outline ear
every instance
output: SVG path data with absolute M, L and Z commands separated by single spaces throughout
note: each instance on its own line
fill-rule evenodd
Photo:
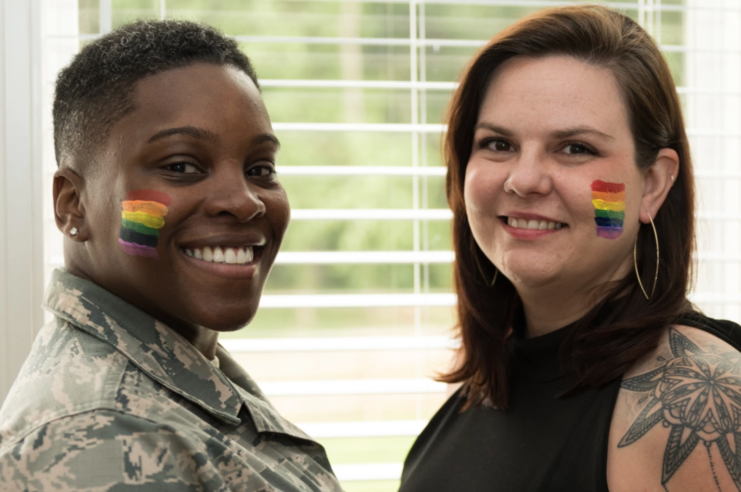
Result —
M 679 167 L 680 163 L 678 154 L 675 150 L 668 148 L 663 148 L 658 152 L 655 162 L 645 171 L 644 178 L 644 183 L 640 214 L 640 221 L 645 224 L 651 223 L 648 214 L 650 214 L 651 218 L 655 218 L 665 199 L 678 176 Z
M 66 236 L 74 241 L 83 242 L 89 238 L 89 232 L 85 226 L 85 209 L 81 199 L 84 188 L 84 179 L 70 168 L 66 167 L 57 170 L 54 175 L 53 186 L 53 197 L 55 221 L 59 230 Z

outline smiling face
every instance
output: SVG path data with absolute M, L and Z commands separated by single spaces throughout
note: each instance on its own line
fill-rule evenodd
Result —
M 166 71 L 139 81 L 134 96 L 136 110 L 114 125 L 107 142 L 97 154 L 96 171 L 87 179 L 81 201 L 85 209 L 85 227 L 89 232 L 84 260 L 70 267 L 98 284 L 163 321 L 191 340 L 204 328 L 219 331 L 235 330 L 249 322 L 257 309 L 261 292 L 289 221 L 289 203 L 274 171 L 278 144 L 258 90 L 246 74 L 230 66 L 196 64 L 183 68 Z
M 467 215 L 473 235 L 481 249 L 500 271 L 511 280 L 519 292 L 543 288 L 564 293 L 579 294 L 608 281 L 621 279 L 632 269 L 632 246 L 639 227 L 639 214 L 644 187 L 644 174 L 635 164 L 635 147 L 626 109 L 614 76 L 610 70 L 593 66 L 570 57 L 552 56 L 539 59 L 516 57 L 502 64 L 493 76 L 480 109 L 471 156 L 466 169 L 464 192 Z

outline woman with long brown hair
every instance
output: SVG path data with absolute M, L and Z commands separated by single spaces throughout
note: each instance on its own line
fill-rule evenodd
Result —
M 411 449 L 403 473 L 401 491 L 692 491 L 741 490 L 741 327 L 731 322 L 712 320 L 695 311 L 688 300 L 694 242 L 694 187 L 691 158 L 679 102 L 669 68 L 649 35 L 629 17 L 597 5 L 544 10 L 502 31 L 478 53 L 465 72 L 450 107 L 445 148 L 448 200 L 454 214 L 455 273 L 461 346 L 457 366 L 440 380 L 462 385 L 435 416 Z

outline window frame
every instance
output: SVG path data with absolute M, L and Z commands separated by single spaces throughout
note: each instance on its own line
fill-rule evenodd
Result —
M 41 304 L 44 287 L 44 273 L 50 264 L 60 264 L 61 256 L 49 257 L 45 229 L 51 222 L 49 175 L 45 176 L 43 138 L 51 123 L 42 103 L 46 67 L 44 23 L 55 13 L 51 6 L 77 4 L 77 0 L 0 0 L 0 24 L 3 28 L 0 62 L 3 71 L 0 80 L 0 189 L 3 195 L 0 201 L 0 404 L 6 395 L 44 319 Z M 430 209 L 425 206 L 424 178 L 443 174 L 445 169 L 426 166 L 424 138 L 444 131 L 443 125 L 425 123 L 425 98 L 428 91 L 451 91 L 456 83 L 425 81 L 425 46 L 479 46 L 483 41 L 425 39 L 423 17 L 425 4 L 450 4 L 452 0 L 356 0 L 366 2 L 409 4 L 410 38 L 306 38 L 235 36 L 240 41 L 302 42 L 330 44 L 378 44 L 409 47 L 413 69 L 409 81 L 297 80 L 261 79 L 261 87 L 391 89 L 409 90 L 412 96 L 412 116 L 410 124 L 338 124 L 274 122 L 275 130 L 337 131 L 335 130 L 399 132 L 407 134 L 414 140 L 412 162 L 403 167 L 308 166 L 304 167 L 278 166 L 278 172 L 287 175 L 392 175 L 413 177 L 415 189 L 414 207 L 402 210 L 293 210 L 293 220 L 406 219 L 415 221 L 414 250 L 399 252 L 375 251 L 353 252 L 281 252 L 277 264 L 316 264 L 340 262 L 350 264 L 412 264 L 415 269 L 414 293 L 382 295 L 265 295 L 260 309 L 305 306 L 320 307 L 377 306 L 453 306 L 455 295 L 426 292 L 423 271 L 426 265 L 453 262 L 451 251 L 426 251 L 418 235 L 428 220 L 449 220 L 452 214 L 446 209 Z M 450 340 L 422 335 L 408 338 L 339 340 L 329 337 L 319 340 L 291 340 L 295 350 L 336 351 L 358 349 L 374 350 L 382 344 L 399 349 L 454 348 Z M 298 423 L 318 437 L 343 437 L 381 435 L 416 435 L 425 421 L 422 420 L 344 423 L 332 426 L 325 423 Z M 633 2 L 600 2 L 610 7 L 638 9 L 643 25 L 653 34 L 663 12 L 704 12 L 741 14 L 741 9 L 722 5 L 700 6 L 699 0 L 687 0 L 686 6 L 662 5 L 660 0 L 642 0 Z M 700 247 L 697 258 L 701 270 L 711 264 L 741 263 L 741 254 L 727 251 L 707 251 Z M 690 299 L 701 305 L 724 304 L 741 305 L 741 294 L 722 296 L 717 292 L 695 292 Z M 548 1 L 464 0 L 466 4 L 541 7 L 570 3 Z M 398 380 L 398 391 L 444 391 L 444 387 L 419 380 Z M 698 182 L 704 179 L 730 178 L 741 182 L 741 172 L 706 170 L 696 164 Z M 741 96 L 741 92 L 699 89 L 690 85 L 677 88 L 680 95 Z M 663 52 L 680 52 L 694 55 L 708 49 L 686 39 L 683 45 L 661 45 Z M 690 141 L 709 135 L 720 138 L 738 138 L 738 130 L 720 132 L 689 127 Z M 102 34 L 111 30 L 111 0 L 100 0 L 100 24 Z M 709 213 L 700 208 L 699 221 L 740 221 L 738 215 Z M 277 351 L 277 340 L 263 339 L 252 343 L 245 351 Z M 342 464 L 349 476 L 368 477 L 374 469 Z M 267 393 L 294 392 L 288 384 L 266 384 Z M 373 380 L 350 391 L 376 392 L 383 385 Z M 379 471 L 378 478 L 398 474 L 398 463 Z M 337 391 L 324 384 L 311 386 L 317 395 Z M 249 338 L 225 341 L 225 345 L 239 350 Z M 159 0 L 159 16 L 166 17 L 166 0 Z M 69 36 L 72 41 L 95 38 L 89 35 Z M 711 48 L 712 52 L 739 51 Z M 29 166 L 14 166 L 19 161 Z

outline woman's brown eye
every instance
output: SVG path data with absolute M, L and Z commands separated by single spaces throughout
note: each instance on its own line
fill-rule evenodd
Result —
M 494 142 L 494 146 L 495 150 L 500 151 L 508 151 L 510 147 L 509 143 L 500 140 Z
M 247 174 L 254 177 L 268 177 L 274 173 L 273 167 L 263 166 L 257 166 L 248 170 Z
M 582 144 L 575 143 L 568 145 L 565 149 L 567 154 L 595 154 L 592 150 Z
M 197 173 L 198 169 L 194 165 L 187 163 L 179 162 L 181 163 L 176 163 L 168 165 L 167 169 L 176 173 L 189 174 Z

